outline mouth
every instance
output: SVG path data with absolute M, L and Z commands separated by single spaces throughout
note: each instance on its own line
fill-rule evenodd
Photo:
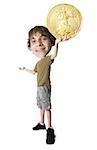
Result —
M 41 48 L 43 49 L 36 49 L 35 52 L 44 52 L 45 50 L 45 48 Z

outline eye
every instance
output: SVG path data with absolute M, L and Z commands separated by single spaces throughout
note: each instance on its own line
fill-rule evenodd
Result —
M 35 40 L 31 40 L 31 43 L 35 43 L 36 41 Z
M 42 40 L 44 40 L 44 41 L 48 39 L 45 35 L 44 37 L 43 35 Z

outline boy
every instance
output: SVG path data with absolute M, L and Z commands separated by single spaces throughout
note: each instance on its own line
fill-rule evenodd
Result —
M 28 47 L 33 53 L 35 55 L 40 59 L 37 63 L 34 69 L 34 70 L 27 69 L 26 67 L 21 67 L 18 69 L 23 70 L 24 70 L 30 73 L 35 74 L 37 73 L 37 104 L 40 109 L 40 123 L 39 123 L 32 129 L 35 130 L 46 129 L 46 127 L 44 123 L 44 119 L 45 111 L 47 114 L 48 126 L 47 133 L 47 137 L 46 141 L 49 145 L 50 144 L 54 143 L 54 130 L 53 130 L 51 122 L 51 99 L 50 101 L 51 93 L 51 89 L 50 74 L 51 64 L 53 63 L 54 59 L 57 55 L 58 49 L 58 45 L 60 41 L 61 40 L 56 40 L 56 39 L 49 31 L 46 27 L 42 26 L 36 26 L 29 31 Z M 54 53 L 50 55 L 47 55 L 53 46 L 54 50 Z M 51 135 L 52 133 L 53 135 Z

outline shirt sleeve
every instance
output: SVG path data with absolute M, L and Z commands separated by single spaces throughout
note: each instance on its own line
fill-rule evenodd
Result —
M 37 71 L 37 65 L 36 63 L 34 70 L 36 73 Z
M 48 57 L 50 63 L 51 65 L 54 61 L 54 59 L 51 59 L 51 55 L 49 56 Z

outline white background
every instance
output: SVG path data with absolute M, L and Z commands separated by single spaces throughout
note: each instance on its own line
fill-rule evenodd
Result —
M 31 150 L 35 149 L 40 150 L 52 150 L 60 149 L 71 150 L 97 150 L 97 10 L 95 0 L 65 0 L 61 1 L 57 0 L 23 0 L 3 0 L 0 4 L 0 150 Z M 46 18 L 49 10 L 55 5 L 62 2 L 71 4 L 77 7 L 81 12 L 83 17 L 83 21 L 80 33 L 74 38 L 60 44 L 59 48 L 59 52 L 57 57 L 52 67 L 51 75 L 52 85 L 52 121 L 56 134 L 56 141 L 54 145 L 46 145 L 45 141 L 46 137 L 46 131 L 33 132 L 32 128 L 39 120 L 39 111 L 36 105 L 36 77 L 29 74 L 25 72 L 20 72 L 18 69 L 19 66 L 25 66 L 29 68 L 33 68 L 37 60 L 27 48 L 26 44 L 28 36 L 27 37 L 28 32 L 33 26 L 38 25 L 46 25 Z M 47 118 L 46 120 L 46 126 L 47 124 Z

